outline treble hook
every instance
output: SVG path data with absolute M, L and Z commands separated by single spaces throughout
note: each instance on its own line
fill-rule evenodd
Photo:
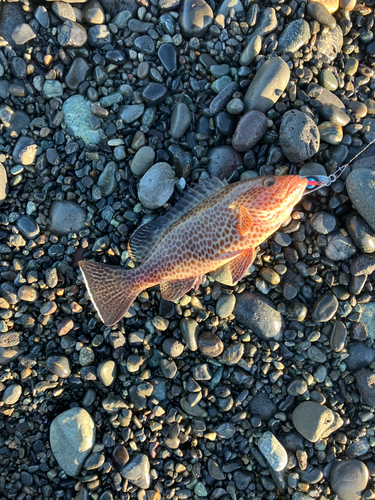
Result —
M 339 167 L 334 173 L 327 176 L 320 175 L 308 176 L 300 176 L 308 179 L 308 183 L 306 187 L 306 190 L 304 194 L 307 194 L 322 188 L 322 187 L 329 186 L 333 183 L 337 181 L 338 179 L 350 164 L 355 160 L 370 146 L 375 142 L 374 138 L 370 143 L 365 146 L 362 150 L 347 163 Z

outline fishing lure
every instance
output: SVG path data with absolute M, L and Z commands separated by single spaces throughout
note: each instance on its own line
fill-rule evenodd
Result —
M 300 176 L 307 179 L 308 181 L 304 195 L 305 195 L 320 189 L 323 187 L 326 187 L 337 181 L 338 179 L 350 164 L 355 160 L 371 145 L 375 142 L 375 138 L 371 142 L 347 163 L 341 166 L 332 174 L 328 176 L 319 175 L 309 176 Z

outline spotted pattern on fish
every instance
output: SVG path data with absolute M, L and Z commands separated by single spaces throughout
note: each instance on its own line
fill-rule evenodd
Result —
M 256 255 L 255 248 L 278 229 L 291 213 L 294 207 L 300 200 L 307 184 L 307 179 L 297 176 L 272 177 L 268 176 L 242 181 L 227 185 L 216 179 L 212 181 L 212 188 L 208 185 L 183 199 L 168 215 L 139 228 L 130 242 L 130 254 L 144 256 L 144 260 L 138 268 L 126 271 L 102 264 L 89 261 L 79 263 L 91 299 L 102 321 L 109 326 L 116 323 L 127 311 L 137 296 L 143 290 L 161 283 L 161 295 L 168 300 L 175 300 L 180 298 L 192 288 L 197 288 L 203 275 L 212 271 L 225 264 L 230 263 L 233 281 L 238 281 L 246 272 Z

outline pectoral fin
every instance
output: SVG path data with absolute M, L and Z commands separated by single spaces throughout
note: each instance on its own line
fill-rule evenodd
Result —
M 256 255 L 255 249 L 250 249 L 243 252 L 238 256 L 229 262 L 229 267 L 231 272 L 232 278 L 232 282 L 233 284 L 240 280 L 244 276 L 254 260 Z
M 189 291 L 193 288 L 197 290 L 199 286 L 201 281 L 201 277 L 199 275 L 198 277 L 194 276 L 186 279 L 180 280 L 175 280 L 164 282 L 160 284 L 160 291 L 161 295 L 165 300 L 170 301 L 178 300 L 182 297 Z
M 238 231 L 241 236 L 243 236 L 247 235 L 250 231 L 254 223 L 252 218 L 249 212 L 245 206 L 241 205 L 239 209 L 239 218 L 237 226 Z

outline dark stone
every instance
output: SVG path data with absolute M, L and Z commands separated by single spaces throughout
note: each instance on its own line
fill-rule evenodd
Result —
M 327 292 L 318 297 L 315 302 L 313 306 L 311 315 L 313 320 L 317 322 L 326 322 L 330 320 L 335 314 L 338 308 L 338 301 L 336 297 L 331 293 Z
M 85 59 L 78 57 L 73 62 L 65 78 L 65 81 L 68 87 L 72 90 L 77 90 L 79 86 L 82 82 L 86 81 L 91 74 L 92 70 L 91 66 L 87 63 Z
M 234 150 L 234 148 L 230 146 L 218 146 L 212 148 L 208 151 L 208 155 L 209 161 L 207 167 L 207 172 L 211 175 L 218 177 L 218 178 L 223 179 L 230 175 L 235 169 L 243 163 L 241 154 Z
M 142 96 L 145 102 L 151 106 L 155 106 L 161 104 L 165 99 L 167 95 L 167 89 L 164 85 L 157 83 L 151 83 L 146 86 L 142 93 Z
M 159 47 L 158 52 L 158 56 L 167 73 L 172 75 L 175 74 L 178 68 L 177 59 L 177 52 L 173 45 L 169 43 L 163 44 Z
M 226 136 L 230 136 L 233 134 L 235 127 L 235 118 L 226 111 L 220 111 L 215 117 L 215 123 L 217 131 L 222 134 Z
M 350 344 L 349 349 L 349 356 L 345 359 L 345 363 L 348 370 L 354 372 L 363 368 L 367 368 L 369 365 L 375 361 L 375 350 L 371 349 L 361 342 Z
M 254 416 L 259 417 L 262 421 L 266 422 L 273 417 L 277 410 L 276 406 L 269 397 L 266 393 L 258 393 L 249 401 L 249 412 Z

